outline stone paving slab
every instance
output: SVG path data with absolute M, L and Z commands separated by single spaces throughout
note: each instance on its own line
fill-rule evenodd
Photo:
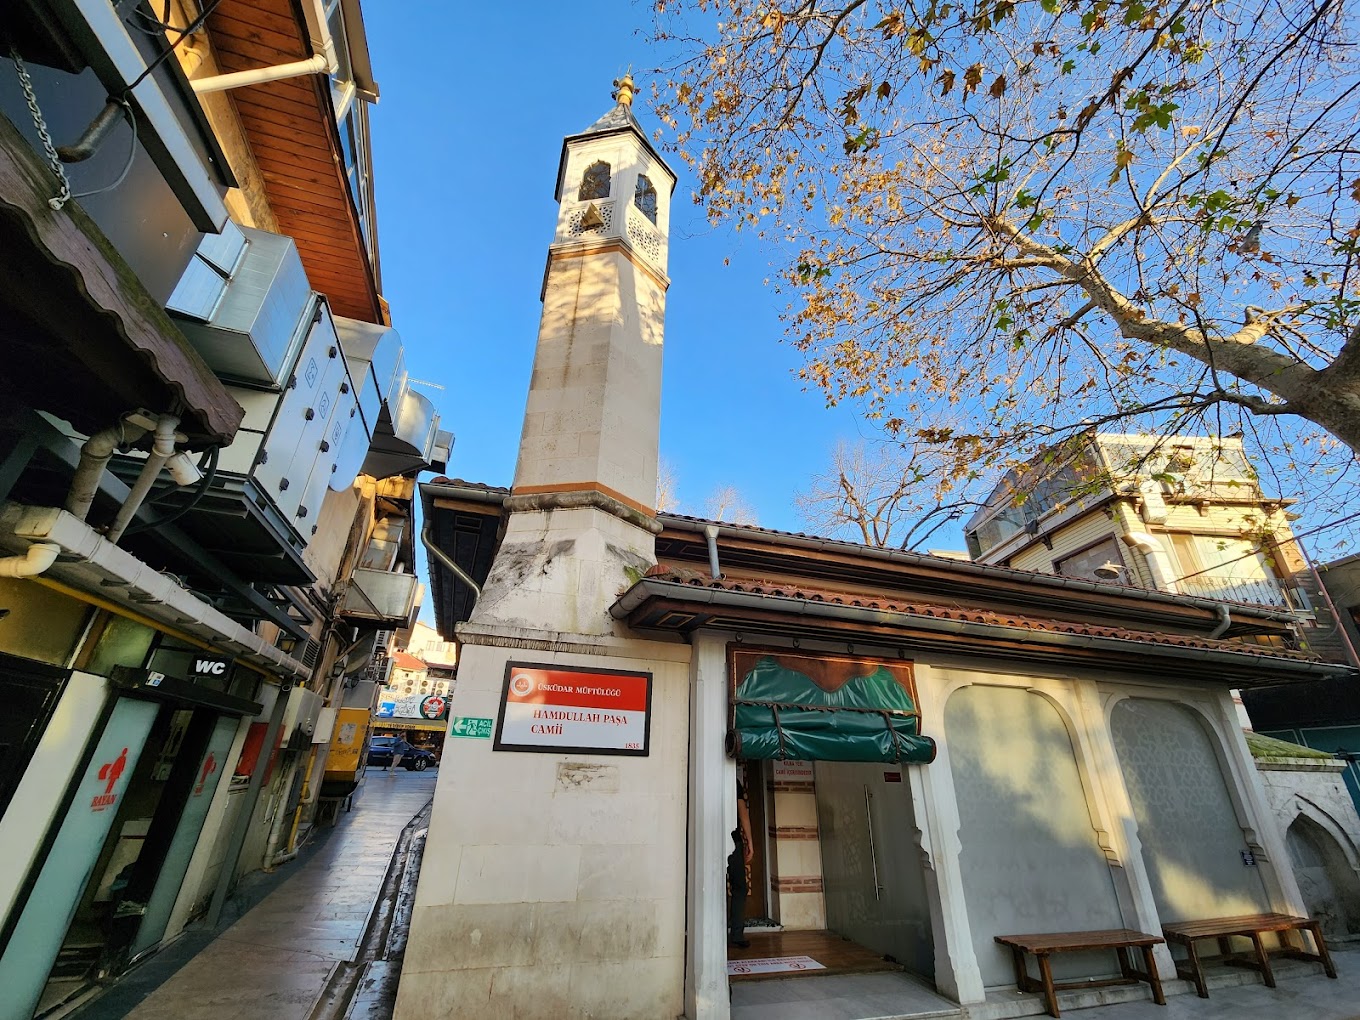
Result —
M 338 964 L 354 959 L 402 830 L 432 797 L 438 772 L 370 771 L 349 812 L 341 814 L 334 830 L 320 837 L 325 842 L 305 859 L 282 865 L 280 871 L 295 870 L 256 905 L 213 939 L 127 1011 L 113 993 L 86 1006 L 72 1020 L 113 1020 L 114 1016 L 137 1020 L 306 1020 Z

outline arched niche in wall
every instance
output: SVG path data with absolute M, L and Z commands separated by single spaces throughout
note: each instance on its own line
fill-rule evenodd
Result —
M 1300 813 L 1286 830 L 1285 841 L 1299 886 L 1310 915 L 1320 921 L 1325 938 L 1332 939 L 1360 934 L 1360 881 L 1350 855 L 1329 828 L 1306 813 Z
M 944 709 L 944 730 L 959 815 L 960 866 L 974 948 L 984 985 L 1003 985 L 1014 980 L 1011 959 L 993 940 L 996 935 L 1043 931 L 1097 930 L 1124 927 L 1113 877 L 1085 794 L 1069 729 L 1051 700 L 1023 687 L 974 684 L 952 692 Z M 1053 959 L 1054 973 L 1061 977 L 1089 977 L 1108 968 L 1108 961 L 1077 956 Z
M 1246 839 L 1239 813 L 1223 770 L 1215 736 L 1199 712 L 1170 700 L 1132 697 L 1119 700 L 1110 711 L 1111 734 L 1133 810 L 1157 912 L 1164 923 L 1270 911 L 1270 898 Z

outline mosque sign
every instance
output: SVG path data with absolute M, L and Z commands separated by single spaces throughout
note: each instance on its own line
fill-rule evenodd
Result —
M 494 744 L 494 750 L 560 752 L 644 756 L 649 754 L 652 675 L 648 673 L 512 662 L 507 664 Z

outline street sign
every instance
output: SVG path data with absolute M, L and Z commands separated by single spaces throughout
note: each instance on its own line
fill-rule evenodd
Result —
M 490 739 L 492 735 L 494 726 L 494 720 L 489 718 L 473 717 L 453 717 L 448 733 L 450 736 Z

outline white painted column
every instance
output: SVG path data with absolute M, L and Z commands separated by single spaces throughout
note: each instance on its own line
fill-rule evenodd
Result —
M 1215 701 L 1215 727 L 1223 737 L 1223 749 L 1229 774 L 1226 778 L 1234 785 L 1234 800 L 1245 841 L 1254 853 L 1273 911 L 1305 917 L 1309 914 L 1293 871 L 1283 834 L 1266 797 L 1261 779 L 1238 721 L 1237 711 L 1230 691 L 1219 691 Z
M 1087 767 L 1096 785 L 1095 795 L 1103 801 L 1105 817 L 1111 819 L 1108 839 L 1119 861 L 1111 862 L 1126 926 L 1155 935 L 1161 933 L 1161 923 L 1137 830 L 1137 823 L 1109 726 L 1107 706 L 1096 684 L 1091 681 L 1073 681 L 1078 723 L 1082 729 L 1082 739 L 1074 743 L 1087 758 Z M 1177 976 L 1170 948 L 1164 943 L 1153 948 L 1154 963 L 1162 980 L 1169 980 Z
M 687 1020 L 730 1020 L 730 1000 L 727 973 L 727 926 L 726 861 L 731 848 L 730 832 L 736 825 L 736 763 L 725 754 L 724 742 L 728 727 L 728 705 L 725 636 L 699 633 L 692 640 L 689 778 L 689 821 L 687 922 L 688 936 L 685 998 Z
M 921 732 L 937 742 L 937 757 L 932 764 L 907 768 L 926 869 L 924 875 L 931 914 L 935 962 L 935 982 L 939 991 L 962 1004 L 984 1002 L 985 991 L 974 947 L 966 903 L 960 857 L 960 821 L 950 763 L 948 735 L 944 725 L 945 703 L 954 686 L 944 682 L 930 666 L 917 663 L 914 668 L 922 716 Z

